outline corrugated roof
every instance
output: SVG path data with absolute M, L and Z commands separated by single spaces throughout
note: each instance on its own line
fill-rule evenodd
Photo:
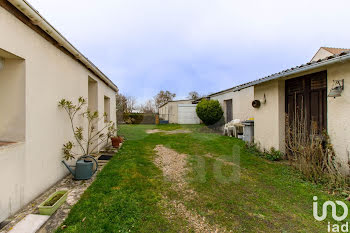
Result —
M 232 87 L 221 91 L 209 94 L 208 97 L 214 96 L 220 94 L 226 93 L 231 91 L 236 87 Z
M 314 61 L 284 70 L 280 72 L 272 74 L 268 76 L 246 83 L 240 85 L 235 87 L 233 91 L 238 91 L 245 88 L 258 84 L 276 79 L 287 76 L 293 73 L 298 72 L 302 72 L 316 68 L 327 65 L 328 64 L 333 61 L 335 61 L 341 59 L 350 59 L 350 49 L 349 51 L 345 51 L 325 58 Z
M 262 83 L 283 77 L 290 75 L 293 73 L 298 72 L 302 72 L 323 66 L 327 65 L 328 64 L 333 61 L 335 61 L 341 59 L 350 59 L 350 49 L 343 49 L 347 51 L 343 51 L 338 54 L 333 55 L 320 60 L 310 62 L 288 69 L 284 70 L 280 72 L 276 73 L 270 75 L 253 81 L 242 84 L 219 92 L 208 95 L 208 97 L 212 96 L 216 94 L 220 94 L 221 92 L 225 92 L 229 90 L 236 91 L 237 91 Z

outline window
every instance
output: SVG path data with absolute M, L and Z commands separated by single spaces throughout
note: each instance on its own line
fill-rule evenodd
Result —
M 104 113 L 106 114 L 105 118 L 105 122 L 109 122 L 110 120 L 110 98 L 106 96 L 104 96 Z
M 0 141 L 0 145 L 6 145 L 12 142 L 25 141 L 25 63 L 23 59 L 21 59 L 14 55 L 0 49 L 1 64 L 0 71 Z

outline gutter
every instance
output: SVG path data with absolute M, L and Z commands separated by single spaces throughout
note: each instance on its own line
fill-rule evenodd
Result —
M 30 19 L 32 23 L 38 26 L 43 30 L 58 43 L 58 44 L 66 49 L 78 60 L 84 64 L 88 68 L 111 88 L 118 93 L 118 87 L 104 74 L 90 61 L 81 53 L 65 38 L 51 25 L 40 15 L 38 11 L 33 8 L 29 3 L 24 0 L 8 0 L 9 2 Z
M 310 64 L 298 66 L 299 67 L 288 69 L 290 70 L 280 72 L 280 73 L 275 74 L 247 83 L 240 85 L 235 88 L 234 88 L 233 92 L 239 91 L 246 88 L 269 81 L 296 74 L 301 73 L 307 71 L 325 66 L 334 64 L 340 62 L 344 62 L 350 59 L 350 53 L 346 53 L 345 55 L 337 55 L 331 56 L 329 57 Z

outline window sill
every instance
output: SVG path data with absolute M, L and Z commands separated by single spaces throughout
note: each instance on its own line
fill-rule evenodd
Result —
M 0 142 L 0 151 L 16 147 L 24 144 L 24 142 Z

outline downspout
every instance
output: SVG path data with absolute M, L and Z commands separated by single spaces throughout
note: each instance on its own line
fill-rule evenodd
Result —
M 71 44 L 52 26 L 28 3 L 24 0 L 8 0 L 9 2 L 24 14 L 30 19 L 32 23 L 38 26 L 42 29 L 48 34 L 62 46 L 70 52 L 77 60 L 81 61 L 84 65 L 90 69 L 96 74 L 104 81 L 106 82 L 108 86 L 109 86 L 116 91 L 118 91 L 117 86 L 110 80 L 94 65 L 84 56 Z

